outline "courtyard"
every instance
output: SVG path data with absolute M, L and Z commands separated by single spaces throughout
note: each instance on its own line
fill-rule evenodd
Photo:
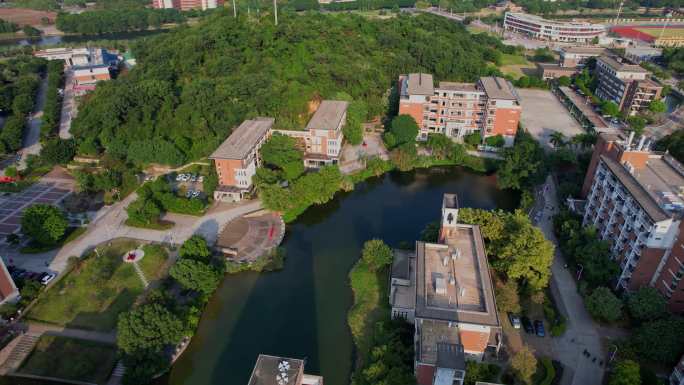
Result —
M 552 148 L 549 140 L 551 135 L 556 131 L 560 132 L 567 138 L 580 134 L 584 132 L 579 124 L 570 114 L 567 110 L 553 94 L 549 90 L 529 89 L 516 89 L 520 96 L 522 108 L 521 125 L 525 129 L 547 149 Z

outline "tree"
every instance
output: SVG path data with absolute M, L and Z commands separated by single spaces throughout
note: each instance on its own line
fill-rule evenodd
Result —
M 648 108 L 650 112 L 657 113 L 662 113 L 666 111 L 667 110 L 666 106 L 664 102 L 660 100 L 654 100 L 649 103 Z
M 684 352 L 684 318 L 672 316 L 667 318 L 645 323 L 634 333 L 632 340 L 640 355 L 649 360 L 661 363 L 665 365 L 674 365 Z
M 622 303 L 607 287 L 598 287 L 586 298 L 585 302 L 588 312 L 596 319 L 608 322 L 614 322 L 621 318 L 622 314 Z
M 534 355 L 532 350 L 527 346 L 523 346 L 520 350 L 513 354 L 511 361 L 511 367 L 517 378 L 527 384 L 532 384 L 532 378 L 536 372 L 537 364 L 537 360 Z
M 416 122 L 412 116 L 408 115 L 397 115 L 392 121 L 390 127 L 390 131 L 393 135 L 396 140 L 396 145 L 401 145 L 407 143 L 414 143 L 418 134 L 419 130 L 418 126 Z
M 603 115 L 607 115 L 613 117 L 618 117 L 620 113 L 619 107 L 615 102 L 611 101 L 604 101 L 601 105 L 601 110 Z
M 500 188 L 522 189 L 533 184 L 540 179 L 543 175 L 544 168 L 543 164 L 544 158 L 544 152 L 538 142 L 527 133 L 519 133 L 514 146 L 503 151 L 504 161 L 497 173 L 497 182 Z
M 72 160 L 76 153 L 76 145 L 74 139 L 51 139 L 44 144 L 41 150 L 40 156 L 46 163 L 52 165 L 61 164 L 65 164 Z
M 432 155 L 439 159 L 445 159 L 449 158 L 452 152 L 452 148 L 454 144 L 446 135 L 442 134 L 429 134 L 426 146 L 432 150 Z
M 475 131 L 464 136 L 464 143 L 472 147 L 476 147 L 481 144 L 482 140 L 482 137 L 479 131 Z
M 495 292 L 495 296 L 498 309 L 501 313 L 519 313 L 521 310 L 520 302 L 518 292 L 518 283 L 513 279 L 509 279 L 504 283 L 497 284 Z
M 425 228 L 421 231 L 420 236 L 420 240 L 424 242 L 436 243 L 438 241 L 440 230 L 441 225 L 439 221 L 435 221 L 427 224 Z
M 566 76 L 562 76 L 557 79 L 557 81 L 559 86 L 569 87 L 571 84 L 571 79 L 568 77 Z
M 640 135 L 642 134 L 647 122 L 646 119 L 640 116 L 631 116 L 627 118 L 627 122 L 632 130 L 634 131 L 636 135 Z
M 390 159 L 395 166 L 401 171 L 408 171 L 414 168 L 416 164 L 417 156 L 417 152 L 414 143 L 406 143 L 393 149 L 390 153 Z
M 505 141 L 504 137 L 500 134 L 499 134 L 485 138 L 485 144 L 489 146 L 496 147 L 502 147 L 505 145 Z
M 372 271 L 378 271 L 392 263 L 392 251 L 389 246 L 379 239 L 372 239 L 364 243 L 362 254 L 362 258 Z
M 179 257 L 184 258 L 194 259 L 200 261 L 208 262 L 212 255 L 212 253 L 208 246 L 206 239 L 200 235 L 195 234 L 186 240 L 182 245 L 179 250 Z
M 627 306 L 630 313 L 633 318 L 640 322 L 651 321 L 661 318 L 667 315 L 666 302 L 662 295 L 654 288 L 650 287 L 643 287 L 635 293 L 629 295 L 627 302 Z
M 565 145 L 565 137 L 563 133 L 559 131 L 554 131 L 550 136 L 548 141 L 554 145 L 554 147 L 560 147 L 564 145 Z
M 276 133 L 261 147 L 260 152 L 262 159 L 265 164 L 271 165 L 282 169 L 292 163 L 302 163 L 302 153 L 297 148 L 296 139 L 288 136 Z
M 213 293 L 219 283 L 220 277 L 219 272 L 209 264 L 191 259 L 181 259 L 171 267 L 169 274 L 181 284 L 184 288 L 200 292 L 206 295 Z
M 183 328 L 181 320 L 161 305 L 155 303 L 142 305 L 130 311 L 120 314 L 117 325 L 117 346 L 126 353 L 131 355 L 145 353 L 145 352 L 156 353 L 166 345 L 177 343 L 181 338 L 183 334 Z
M 64 213 L 58 208 L 54 206 L 45 204 L 35 204 L 24 210 L 21 219 L 21 228 L 23 233 L 31 238 L 36 242 L 42 245 L 55 245 L 64 235 L 68 226 L 68 222 Z
M 641 385 L 641 381 L 640 370 L 639 364 L 631 360 L 626 360 L 618 362 L 615 366 L 614 369 L 610 376 L 609 385 Z

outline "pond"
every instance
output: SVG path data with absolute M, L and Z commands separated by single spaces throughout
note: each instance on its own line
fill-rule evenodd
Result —
M 42 46 L 69 45 L 85 43 L 96 41 L 98 42 L 124 40 L 133 40 L 145 37 L 152 36 L 170 31 L 168 29 L 160 29 L 156 30 L 124 32 L 98 35 L 75 35 L 53 36 L 43 36 L 33 39 L 12 39 L 0 40 L 0 47 L 21 46 L 33 45 L 34 46 Z
M 471 173 L 460 168 L 447 167 L 403 173 L 392 173 L 357 185 L 353 192 L 339 193 L 327 204 L 310 208 L 295 222 L 288 225 L 286 237 L 282 245 L 286 250 L 285 268 L 281 271 L 261 274 L 245 273 L 226 277 L 205 310 L 197 332 L 190 345 L 168 375 L 160 379 L 159 383 L 177 385 L 246 384 L 259 353 L 306 359 L 305 372 L 323 375 L 326 385 L 347 385 L 352 368 L 353 344 L 346 320 L 347 311 L 352 303 L 352 294 L 346 275 L 359 256 L 364 241 L 378 237 L 394 247 L 403 241 L 413 243 L 428 222 L 439 220 L 443 192 L 457 193 L 462 207 L 514 209 L 519 199 L 518 194 L 497 189 L 495 177 Z

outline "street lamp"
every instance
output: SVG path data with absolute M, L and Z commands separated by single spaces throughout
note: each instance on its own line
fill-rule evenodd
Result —
M 578 264 L 579 269 L 577 273 L 577 281 L 579 281 L 581 277 L 583 271 L 583 267 L 584 268 L 582 264 Z
M 612 362 L 612 361 L 614 358 L 618 350 L 618 346 L 617 345 L 613 345 L 613 346 L 615 349 L 611 354 L 608 362 Z

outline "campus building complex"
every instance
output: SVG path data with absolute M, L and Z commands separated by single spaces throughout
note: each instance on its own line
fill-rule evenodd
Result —
M 684 226 L 681 219 L 684 214 L 684 166 L 666 153 L 659 153 L 649 150 L 649 142 L 643 137 L 637 142 L 633 140 L 633 134 L 627 139 L 613 134 L 601 134 L 596 145 L 581 193 L 587 198 L 583 220 L 585 226 L 591 225 L 595 227 L 600 238 L 609 242 L 612 256 L 619 263 L 620 273 L 615 283 L 617 288 L 633 291 L 645 286 L 655 287 L 667 300 L 670 311 L 684 313 L 684 283 L 682 279 L 684 272 Z
M 504 29 L 518 33 L 524 34 L 537 39 L 553 41 L 587 43 L 606 32 L 606 26 L 599 24 L 593 24 L 584 22 L 547 20 L 539 16 L 516 12 L 506 12 L 504 20 Z
M 310 168 L 318 168 L 325 165 L 334 164 L 338 164 L 342 146 L 343 138 L 343 134 L 342 130 L 346 122 L 346 115 L 349 102 L 344 101 L 324 100 L 320 104 L 304 130 L 277 130 L 276 132 L 293 137 L 297 140 L 300 147 L 304 152 L 304 166 Z
M 630 115 L 633 115 L 648 108 L 649 104 L 653 101 L 659 99 L 661 95 L 662 87 L 650 79 L 650 73 L 638 65 L 625 63 L 622 58 L 610 55 L 603 55 L 597 58 L 596 69 L 598 80 L 598 86 L 596 90 L 596 96 L 602 99 L 613 101 L 619 106 L 620 110 Z
M 184 11 L 188 10 L 199 9 L 204 10 L 211 9 L 223 6 L 224 0 L 153 0 L 153 7 L 160 9 L 178 9 Z
M 247 120 L 234 130 L 231 134 L 214 152 L 209 158 L 214 160 L 219 185 L 214 193 L 214 199 L 224 201 L 239 201 L 253 190 L 252 178 L 261 164 L 259 149 L 270 136 L 272 127 L 275 119 L 266 117 L 261 117 L 251 120 Z
M 465 359 L 481 360 L 488 348 L 498 352 L 501 342 L 501 327 L 497 312 L 490 273 L 484 249 L 483 240 L 478 226 L 458 224 L 458 204 L 456 195 L 444 194 L 439 243 L 416 242 L 415 253 L 395 250 L 391 276 L 390 301 L 393 318 L 404 318 L 415 326 L 415 371 L 419 385 L 462 384 L 465 376 Z
M 248 385 L 323 385 L 323 377 L 303 373 L 304 372 L 305 361 L 300 359 L 286 358 L 268 355 L 260 354 L 258 358 L 249 380 Z
M 427 140 L 429 133 L 442 133 L 456 141 L 461 141 L 465 135 L 479 131 L 483 137 L 502 135 L 506 141 L 507 145 L 511 145 L 516 134 L 522 108 L 517 93 L 509 81 L 499 77 L 483 77 L 476 83 L 439 82 L 438 87 L 434 87 L 432 74 L 413 73 L 408 75 L 401 75 L 399 79 L 400 96 L 399 107 L 399 114 L 407 114 L 414 118 L 419 128 L 418 140 Z
M 563 67 L 583 67 L 589 59 L 597 57 L 606 52 L 606 48 L 600 47 L 593 47 L 574 46 L 561 49 L 560 54 L 560 61 L 559 65 Z

